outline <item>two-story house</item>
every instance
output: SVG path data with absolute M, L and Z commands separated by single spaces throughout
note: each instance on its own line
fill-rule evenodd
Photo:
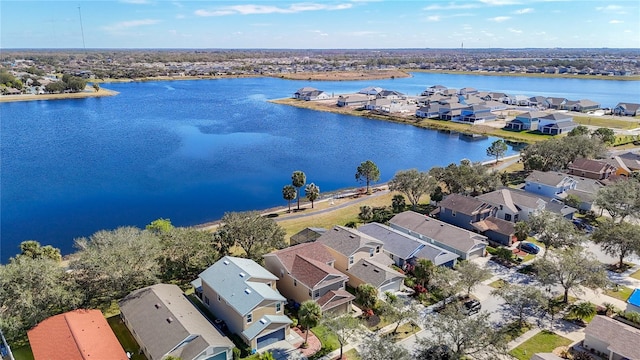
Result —
M 561 113 L 552 113 L 546 115 L 539 118 L 538 130 L 543 134 L 556 135 L 565 134 L 569 132 L 580 125 L 573 121 L 573 117 L 567 114 Z
M 394 262 L 382 252 L 383 242 L 357 230 L 341 226 L 335 226 L 315 241 L 323 245 L 336 260 L 334 266 L 349 276 L 349 286 L 356 288 L 359 284 L 368 283 L 377 288 L 380 295 L 387 291 L 396 291 L 400 290 L 405 276 L 388 266 Z
M 233 356 L 232 351 L 234 344 L 209 322 L 199 310 L 188 299 L 183 292 L 177 285 L 169 284 L 157 284 L 134 291 L 121 300 L 119 304 L 123 321 L 140 346 L 147 359 L 154 360 L 161 360 L 168 356 L 172 356 L 187 360 L 231 360 Z
M 543 112 L 536 111 L 534 112 L 527 112 L 519 114 L 512 120 L 507 123 L 505 127 L 506 129 L 518 131 L 529 130 L 538 130 L 539 121 L 540 117 L 547 115 L 547 114 Z
M 349 279 L 348 276 L 333 267 L 335 260 L 322 244 L 315 242 L 310 242 L 293 246 L 264 255 L 266 269 L 278 276 L 277 287 L 280 293 L 287 298 L 299 303 L 309 300 L 314 300 L 320 304 L 323 312 L 342 313 L 348 312 L 355 297 L 345 290 L 345 286 Z
M 545 172 L 534 170 L 525 180 L 524 190 L 533 193 L 552 198 L 558 198 L 559 195 L 570 189 L 575 189 L 577 186 L 577 180 L 568 174 L 557 172 Z
M 616 173 L 617 169 L 616 167 L 604 161 L 582 158 L 577 158 L 567 166 L 569 171 L 569 174 L 582 177 L 599 180 L 603 180 Z
M 291 321 L 284 313 L 284 306 L 287 300 L 276 290 L 276 283 L 279 278 L 252 260 L 226 256 L 199 274 L 198 278 L 191 283 L 195 289 L 197 295 L 208 309 L 218 318 L 224 321 L 231 332 L 240 336 L 252 349 L 257 350 L 271 344 L 285 339 L 289 334 L 289 325 Z
M 459 255 L 464 260 L 472 259 L 477 257 L 484 256 L 486 247 L 488 242 L 487 237 L 479 234 L 447 223 L 412 211 L 406 211 L 394 216 L 389 222 L 390 226 L 395 229 L 413 236 Z

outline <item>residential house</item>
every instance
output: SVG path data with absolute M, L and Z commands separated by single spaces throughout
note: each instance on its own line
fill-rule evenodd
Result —
M 498 92 L 489 92 L 480 97 L 486 101 L 496 101 L 502 103 L 508 98 L 508 95 L 504 93 Z
M 547 106 L 547 104 L 546 97 L 540 96 L 534 96 L 529 98 L 529 106 L 540 108 L 546 108 Z
M 577 209 L 567 206 L 559 200 L 513 188 L 503 188 L 478 196 L 477 199 L 492 205 L 496 208 L 495 217 L 515 223 L 519 221 L 527 221 L 530 215 L 539 213 L 545 211 L 556 213 L 564 217 L 571 218 Z
M 434 85 L 424 90 L 426 91 L 423 91 L 422 95 L 429 96 L 441 93 L 446 90 L 447 90 L 447 87 L 440 85 Z
M 31 329 L 27 333 L 31 350 L 33 354 L 33 359 L 38 360 L 128 360 L 127 355 L 100 310 L 92 310 L 78 309 L 47 318 Z
M 346 95 L 339 95 L 337 102 L 337 106 L 342 107 L 355 107 L 364 106 L 370 99 L 370 95 L 358 94 L 350 94 Z
M 640 114 L 640 104 L 636 103 L 618 103 L 611 112 L 615 115 L 624 116 L 639 116 Z
M 567 174 L 558 172 L 545 172 L 534 170 L 525 180 L 524 190 L 533 193 L 552 198 L 558 198 L 559 195 L 570 189 L 575 189 L 577 186 L 577 182 L 575 178 Z
M 225 256 L 201 273 L 192 283 L 198 296 L 209 310 L 218 318 L 223 320 L 231 332 L 237 334 L 254 350 L 258 350 L 266 346 L 285 339 L 289 334 L 289 325 L 291 321 L 284 313 L 284 307 L 286 300 L 276 289 L 276 283 L 279 278 L 252 260 L 234 257 Z
M 436 107 L 431 104 L 426 106 L 422 106 L 417 109 L 415 115 L 419 118 L 435 118 L 439 116 L 439 104 L 435 103 Z
M 149 360 L 160 360 L 170 355 L 184 360 L 231 360 L 233 356 L 232 351 L 234 344 L 216 328 L 212 324 L 185 295 L 177 285 L 169 284 L 157 284 L 134 291 L 119 301 L 122 320 L 138 343 L 142 351 Z
M 312 227 L 308 227 L 295 234 L 290 237 L 290 244 L 291 246 L 295 245 L 314 241 L 324 233 L 328 230 L 321 228 Z
M 633 171 L 627 166 L 627 160 L 625 160 L 619 156 L 613 156 L 613 157 L 602 160 L 616 169 L 615 173 L 610 175 L 609 178 L 618 177 L 622 176 L 627 177 L 631 175 Z M 636 163 L 630 160 L 630 165 L 635 166 L 640 166 L 640 162 Z
M 585 112 L 592 111 L 596 110 L 600 108 L 600 104 L 588 99 L 582 99 L 578 101 L 577 101 L 566 107 L 567 110 L 578 112 Z
M 301 99 L 307 101 L 325 100 L 330 99 L 333 97 L 329 94 L 323 91 L 319 90 L 315 90 L 302 94 L 300 98 Z
M 358 230 L 385 243 L 382 251 L 394 261 L 396 266 L 405 269 L 407 264 L 414 265 L 420 259 L 427 259 L 437 266 L 454 267 L 456 260 L 459 256 L 454 253 L 394 229 L 386 225 L 378 223 L 369 223 L 359 227 Z
M 443 222 L 412 211 L 406 211 L 394 216 L 389 223 L 392 228 L 416 237 L 427 242 L 452 252 L 458 255 L 464 260 L 484 256 L 487 243 L 487 237 Z
M 369 283 L 377 287 L 380 294 L 389 290 L 400 290 L 405 276 L 388 267 L 393 261 L 382 252 L 383 242 L 357 230 L 341 226 L 335 226 L 319 238 L 317 242 L 324 245 L 329 252 L 336 260 L 334 264 L 335 268 L 343 272 L 349 276 L 349 285 L 354 288 L 363 283 Z
M 492 121 L 496 119 L 496 115 L 492 113 L 490 108 L 486 106 L 482 105 L 471 105 L 461 110 L 461 118 L 457 121 L 476 124 L 483 123 L 488 121 Z
M 544 134 L 554 135 L 565 134 L 569 132 L 575 128 L 579 126 L 579 124 L 575 123 L 572 116 L 562 113 L 552 113 L 546 115 L 539 118 L 538 130 Z
M 512 120 L 507 123 L 506 128 L 510 130 L 522 131 L 523 130 L 538 130 L 538 125 L 541 117 L 547 115 L 546 113 L 537 111 L 535 112 L 527 112 L 519 114 Z
M 616 173 L 617 168 L 604 161 L 582 158 L 577 158 L 568 165 L 569 174 L 586 178 L 600 180 L 608 178 L 611 175 Z
M 580 178 L 576 177 L 577 184 L 574 189 L 568 189 L 565 194 L 560 194 L 559 198 L 564 200 L 567 196 L 572 195 L 577 197 L 580 201 L 578 209 L 586 211 L 592 210 L 593 204 L 595 201 L 599 190 L 605 186 L 598 180 L 591 179 L 585 178 Z
M 330 293 L 329 298 L 334 301 L 325 301 L 321 306 L 323 312 L 346 313 L 351 309 L 351 302 L 356 297 L 345 291 L 345 286 L 349 279 L 348 276 L 333 267 L 335 260 L 322 244 L 315 242 L 311 242 L 293 246 L 264 255 L 266 269 L 278 276 L 277 287 L 280 293 L 287 298 L 299 303 L 309 300 L 318 301 Z
M 471 224 L 475 230 L 487 237 L 490 242 L 506 246 L 511 246 L 517 240 L 515 236 L 515 225 L 513 222 L 505 220 L 492 216 Z
M 613 360 L 636 359 L 640 359 L 640 329 L 631 326 L 606 316 L 596 315 L 587 326 L 584 331 L 585 335 L 582 345 L 585 349 L 592 350 L 603 355 L 608 359 Z
M 565 98 L 547 97 L 549 98 L 546 98 L 545 108 L 560 110 L 564 109 L 564 106 L 568 100 Z
M 299 89 L 293 94 L 293 97 L 297 99 L 302 99 L 308 94 L 312 92 L 318 91 L 319 90 L 313 87 L 304 87 Z
M 439 203 L 439 210 L 438 215 L 439 219 L 447 223 L 469 230 L 474 230 L 472 223 L 483 220 L 488 217 L 495 215 L 495 207 L 475 198 L 458 194 L 450 194 Z
M 466 95 L 477 94 L 478 92 L 478 90 L 474 88 L 470 87 L 464 87 L 458 91 L 458 95 Z
M 631 171 L 640 171 L 640 153 L 628 152 L 617 156 L 619 157 L 621 162 L 623 162 L 626 167 Z
M 397 91 L 389 90 L 383 90 L 379 92 L 375 95 L 376 100 L 377 99 L 401 100 L 406 99 L 406 95 Z
M 439 111 L 439 119 L 444 120 L 449 120 L 453 121 L 460 120 L 462 115 L 462 109 L 467 108 L 467 105 L 458 103 L 447 103 L 440 106 Z
M 371 95 L 375 96 L 382 91 L 383 91 L 383 88 L 370 86 L 362 89 L 359 91 L 357 92 L 360 94 Z

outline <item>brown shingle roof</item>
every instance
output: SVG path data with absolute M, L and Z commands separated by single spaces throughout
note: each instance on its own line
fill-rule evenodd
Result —
M 638 329 L 608 317 L 597 314 L 585 329 L 585 334 L 608 344 L 608 349 L 624 357 L 631 359 L 640 359 L 640 333 L 640 329 Z
M 568 168 L 576 170 L 597 173 L 604 173 L 609 170 L 613 170 L 613 166 L 612 166 L 605 162 L 601 161 L 583 158 L 579 158 L 574 160 L 570 165 L 569 163 Z
M 462 195 L 454 193 L 449 195 L 443 200 L 440 203 L 440 207 L 448 209 L 453 210 L 460 213 L 468 215 L 474 215 L 476 214 L 490 211 L 492 207 L 482 201 L 475 198 Z
M 321 307 L 324 312 L 355 299 L 355 296 L 346 291 L 342 289 L 328 291 L 324 296 L 317 300 L 317 302 Z
M 75 310 L 47 318 L 32 329 L 28 331 L 28 337 L 35 360 L 129 360 L 100 310 Z
M 509 235 L 513 235 L 515 231 L 515 224 L 509 221 L 494 217 L 488 217 L 481 221 L 471 224 L 476 228 L 481 231 L 486 231 L 491 230 L 500 234 Z
M 280 250 L 272 252 L 264 256 L 276 256 L 286 268 L 287 272 L 292 273 L 294 262 L 297 255 L 326 264 L 336 261 L 321 243 L 313 242 L 309 243 L 305 243 L 293 246 Z
M 324 263 L 299 255 L 294 259 L 293 268 L 291 272 L 291 276 L 298 280 L 298 281 L 311 289 L 313 289 L 329 276 L 332 278 L 326 280 L 327 282 L 342 281 L 347 281 L 347 276 L 336 269 Z

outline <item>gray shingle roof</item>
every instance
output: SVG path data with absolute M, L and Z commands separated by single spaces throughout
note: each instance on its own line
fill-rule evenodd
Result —
M 189 336 L 195 334 L 197 341 L 192 341 L 188 346 L 181 350 L 181 358 L 188 360 L 194 359 L 190 354 L 199 354 L 210 346 L 230 349 L 234 346 L 232 342 L 218 331 L 198 310 L 185 296 L 178 286 L 167 284 L 157 284 L 132 292 L 119 302 L 120 309 L 129 324 L 134 328 L 137 335 L 141 340 L 154 359 L 159 359 Z
M 383 242 L 361 232 L 357 230 L 348 228 L 341 226 L 334 226 L 333 228 L 322 235 L 316 241 L 348 257 L 355 253 L 360 249 L 368 247 L 384 246 Z
M 487 212 L 491 210 L 491 206 L 476 198 L 466 196 L 459 194 L 454 193 L 449 195 L 444 199 L 439 204 L 441 208 L 445 208 L 467 215 L 474 215 L 478 213 Z
M 384 284 L 387 281 L 399 278 L 404 278 L 404 275 L 388 267 L 383 266 L 375 262 L 364 259 L 361 259 L 348 269 L 348 273 L 350 276 L 354 276 L 359 279 L 376 287 L 377 288 Z
M 550 171 L 548 172 L 544 172 L 536 170 L 533 170 L 531 174 L 525 180 L 546 185 L 555 187 L 563 185 L 571 176 L 567 174 L 558 172 L 554 172 Z
M 585 334 L 593 337 L 607 344 L 609 350 L 629 359 L 640 359 L 640 334 L 640 330 L 631 326 L 605 316 L 596 315 L 585 329 Z
M 284 301 L 286 300 L 281 294 L 264 283 L 255 280 L 278 281 L 277 277 L 252 260 L 226 256 L 199 274 L 199 278 L 223 298 L 232 307 L 242 316 L 246 315 L 264 300 Z
M 287 316 L 281 315 L 265 315 L 248 328 L 241 333 L 248 339 L 252 339 L 259 335 L 266 328 L 273 323 L 280 324 L 291 324 L 292 322 Z

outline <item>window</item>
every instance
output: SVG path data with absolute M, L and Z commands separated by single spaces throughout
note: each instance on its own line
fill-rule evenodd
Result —
M 209 305 L 209 299 L 206 295 L 205 298 L 205 304 Z
M 375 256 L 374 255 L 374 250 L 372 247 L 369 251 L 370 258 L 371 257 Z
M 319 296 L 319 291 L 316 291 L 314 295 L 314 298 L 318 298 L 320 295 Z
M 351 256 L 349 258 L 349 264 L 353 264 L 354 262 L 354 258 L 355 257 Z
M 281 279 L 284 275 L 284 271 L 282 268 L 280 271 L 280 277 Z
M 456 211 L 452 211 L 451 213 L 454 218 L 456 215 Z
M 505 214 L 505 220 L 507 221 L 511 221 L 512 217 L 511 214 Z
M 252 321 L 252 315 L 250 312 L 246 317 L 246 321 L 247 323 L 251 323 Z
M 293 285 L 296 286 L 297 286 L 297 281 L 295 278 L 293 281 Z
M 219 303 L 221 300 L 221 296 L 219 295 L 217 296 Z
M 380 251 L 380 246 L 377 246 L 376 249 L 376 251 L 374 252 L 379 253 Z
M 281 304 L 282 303 L 278 302 L 276 304 L 276 311 L 277 313 L 281 311 Z
M 310 290 L 308 291 L 309 297 L 312 297 L 312 290 Z

